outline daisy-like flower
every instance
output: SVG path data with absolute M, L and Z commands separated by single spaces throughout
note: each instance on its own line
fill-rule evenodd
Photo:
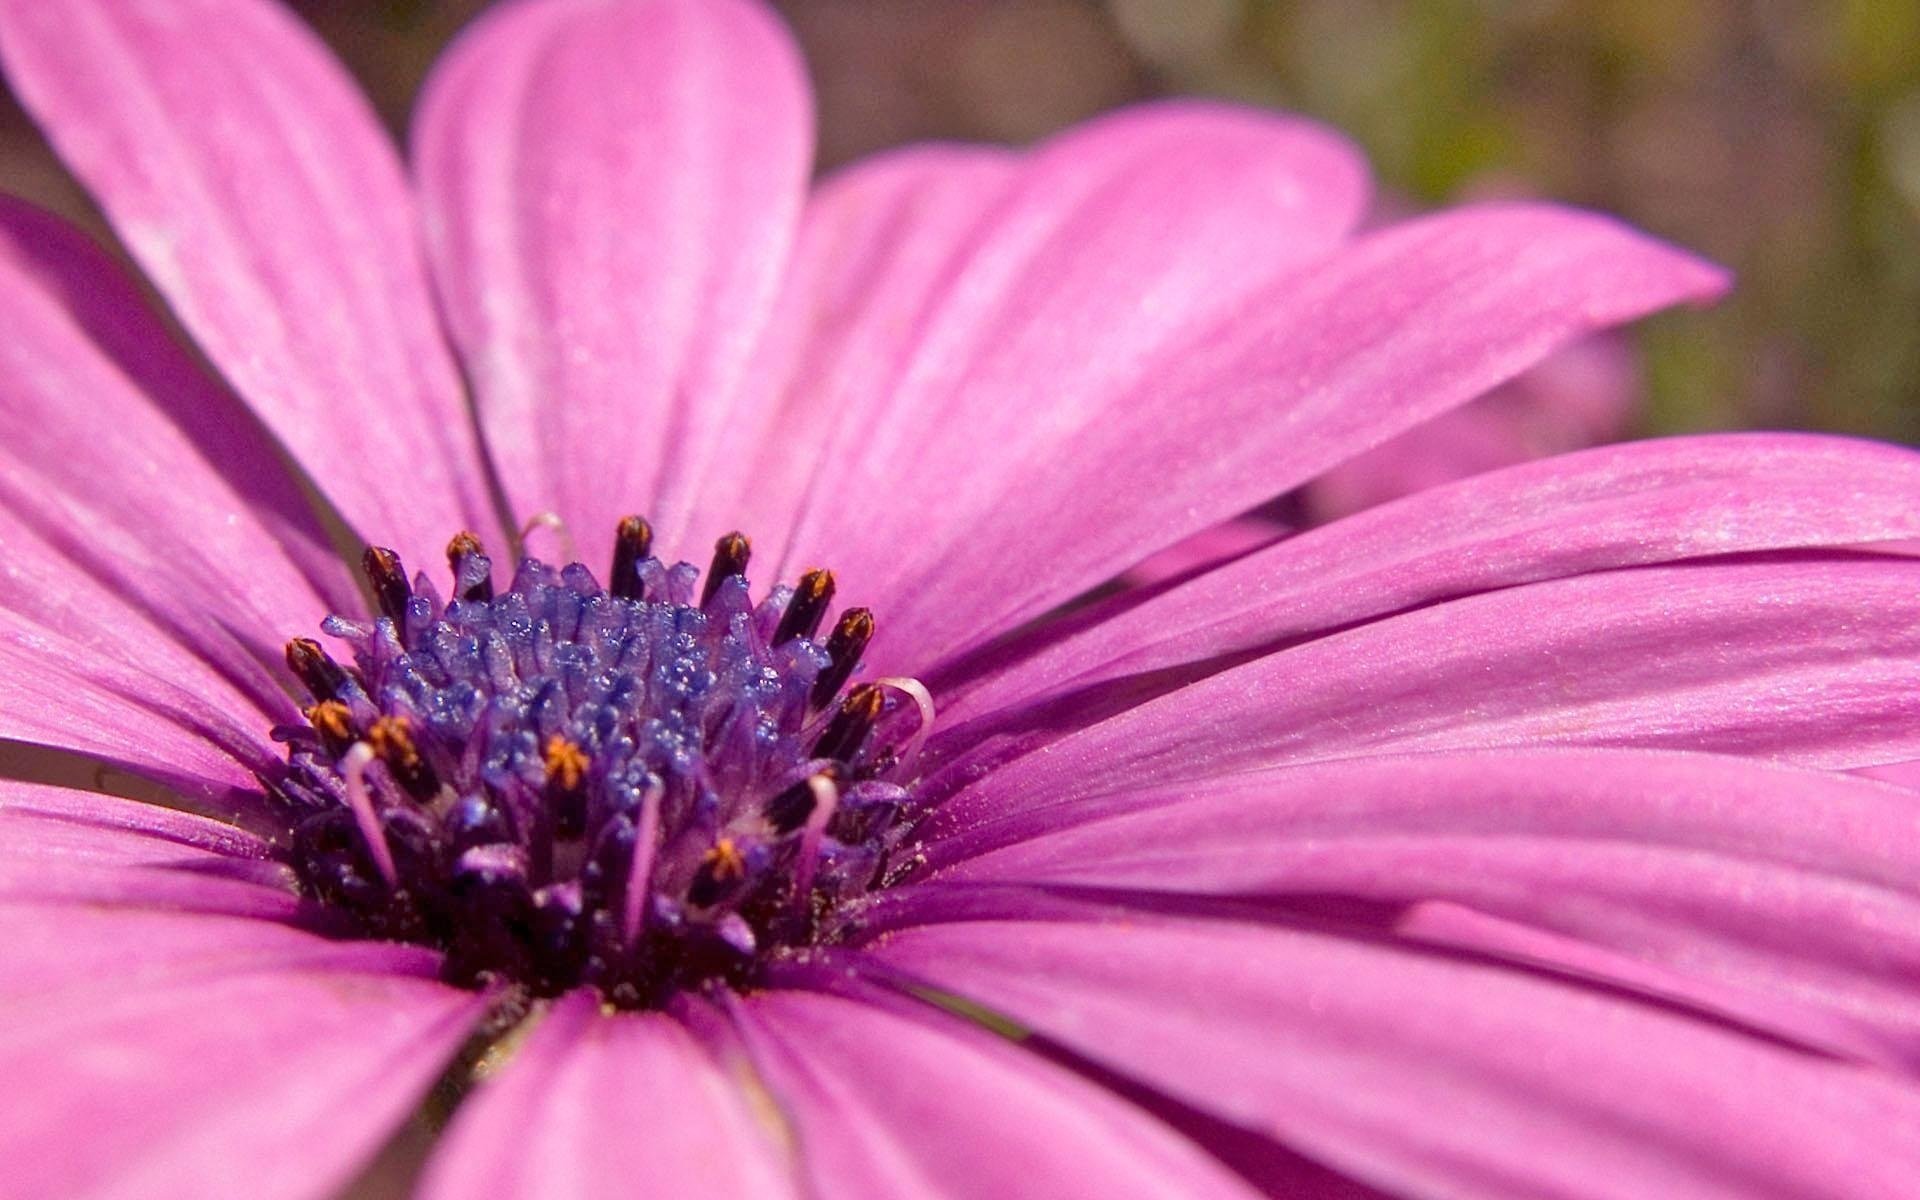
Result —
M 0 207 L 0 732 L 23 779 L 0 790 L 1 1167 L 10 1196 L 323 1197 L 406 1155 L 409 1114 L 433 1113 L 419 1196 L 1894 1196 L 1920 1177 L 1920 820 L 1908 789 L 1832 771 L 1920 758 L 1920 597 L 1911 560 L 1870 550 L 1920 537 L 1920 461 L 1893 447 L 1789 435 L 1680 440 L 1591 451 L 1450 484 L 1305 533 L 1191 578 L 1075 603 L 1134 564 L 1497 384 L 1592 330 L 1721 289 L 1719 271 L 1600 217 L 1535 204 L 1462 209 L 1354 237 L 1367 187 L 1353 151 L 1312 124 L 1192 102 L 1116 113 L 1024 153 L 946 145 L 884 155 L 808 191 L 809 105 L 801 64 L 776 21 L 741 0 L 530 0 L 493 9 L 437 65 L 416 120 L 410 177 L 349 84 L 294 19 L 256 0 L 2 0 L 0 55 L 14 85 L 218 375 L 180 348 L 109 259 L 42 213 Z

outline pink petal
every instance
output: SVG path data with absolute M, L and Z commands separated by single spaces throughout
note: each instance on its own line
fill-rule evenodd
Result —
M 279 665 L 286 636 L 311 630 L 331 608 L 361 604 L 330 545 L 273 448 L 244 412 L 175 346 L 114 262 L 60 220 L 0 197 L 0 319 L 10 334 L 0 345 L 0 508 L 37 533 L 50 553 L 40 570 L 84 573 L 135 608 L 264 704 L 283 703 Z M 50 597 L 0 581 L 0 603 L 45 611 Z
M 748 467 L 715 474 L 704 483 L 693 528 L 750 530 L 762 578 L 788 580 L 813 563 L 793 560 L 789 537 L 797 520 L 817 506 L 845 503 L 843 467 L 894 398 L 878 381 L 899 373 L 916 345 L 913 333 L 957 269 L 971 233 L 1019 176 L 1020 158 L 1006 148 L 923 144 L 863 161 L 832 176 L 810 197 L 776 312 L 756 359 L 752 401 L 740 415 L 750 426 L 739 438 L 756 455 Z
M 938 487 L 943 521 L 966 534 L 934 542 L 882 525 L 872 527 L 871 543 L 891 555 L 875 669 L 925 670 L 930 661 L 1046 611 L 1166 546 L 1279 494 L 1395 433 L 1486 391 L 1580 336 L 1673 303 L 1712 296 L 1725 286 L 1720 271 L 1598 216 L 1540 206 L 1486 206 L 1397 225 L 1276 282 L 1223 322 L 1167 340 L 1089 401 L 1064 410 L 1057 448 L 991 475 L 928 472 L 924 446 L 896 447 L 901 463 Z
M 73 903 L 94 911 L 133 907 L 236 915 L 284 920 L 296 917 L 301 909 L 286 868 L 271 860 L 266 842 L 227 824 L 145 803 L 43 785 L 0 781 L 0 900 L 38 904 Z
M 274 966 L 124 982 L 103 969 L 85 994 L 66 994 L 61 1004 L 0 1005 L 0 1068 L 25 1100 L 0 1112 L 0 1147 L 13 1194 L 27 1196 L 320 1198 L 337 1193 L 416 1106 L 489 1003 L 484 997 L 378 967 Z
M 1158 552 L 1126 573 L 1123 582 L 1133 588 L 1176 581 L 1216 569 L 1258 550 L 1269 547 L 1294 532 L 1289 524 L 1263 514 L 1232 519 L 1212 527 Z
M 743 1199 L 796 1196 L 782 1148 L 738 1081 L 729 1077 L 674 1018 L 657 1013 L 603 1015 L 594 996 L 582 990 L 557 1001 L 502 1069 L 467 1100 L 433 1154 L 418 1193 L 425 1200 L 477 1197 L 558 1200 L 627 1197 L 639 1193 L 665 1200 L 723 1195 Z
M 163 855 L 180 848 L 240 859 L 264 858 L 269 852 L 269 842 L 221 821 L 143 802 L 62 787 L 9 780 L 0 782 L 0 824 L 15 820 L 64 825 L 84 835 L 125 836 L 129 845 L 142 841 Z M 17 839 L 0 838 L 0 846 L 10 849 L 38 846 L 45 833 L 44 827 L 37 833 Z
M 1063 692 L 1102 680 L 1189 664 L 1299 639 L 1450 597 L 1631 565 L 1767 550 L 1836 547 L 1911 538 L 1920 530 L 1920 513 L 1910 499 L 1920 492 L 1920 455 L 1885 444 L 1804 434 L 1737 434 L 1637 442 L 1578 453 L 1461 481 L 1298 536 L 1232 563 L 1029 657 L 1008 657 L 981 679 L 942 689 L 944 721 L 1005 706 L 1042 691 Z
M 478 448 L 451 359 L 441 342 L 414 239 L 411 203 L 392 147 L 352 82 L 297 19 L 263 0 L 174 0 L 160 5 L 81 0 L 50 6 L 35 0 L 0 2 L 0 53 L 14 88 L 207 354 L 325 489 L 362 536 L 395 547 L 420 566 L 435 562 L 450 533 L 468 527 L 487 537 L 495 532 Z
M 1859 775 L 1910 788 L 1920 788 L 1920 760 L 1903 760 L 1903 761 L 1879 764 L 1857 769 L 1854 773 Z
M 604 562 L 617 519 L 633 511 L 651 515 L 669 552 L 700 556 L 682 534 L 693 491 L 712 462 L 739 449 L 722 443 L 797 224 L 812 147 L 811 105 L 800 60 L 785 31 L 759 7 L 733 0 L 536 0 L 496 9 L 472 25 L 433 71 L 416 118 L 415 154 L 434 269 L 509 498 L 523 515 L 552 510 L 564 518 L 590 564 Z
M 0 1036 L 0 1068 L 30 1100 L 0 1114 L 0 1153 L 7 1160 L 10 1195 L 218 1196 L 327 1196 L 362 1165 L 417 1103 L 490 1001 L 433 982 L 438 956 L 419 947 L 332 941 L 288 925 L 297 910 L 285 879 L 248 878 L 265 846 L 237 830 L 134 802 L 34 785 L 6 784 L 0 791 Z
M 1910 685 L 1920 664 L 1920 601 L 1910 560 L 1835 559 L 1636 569 L 1541 583 L 1423 608 L 1283 650 L 1208 677 L 1058 739 L 1043 729 L 979 751 L 978 762 L 1046 747 L 991 774 L 934 815 L 938 828 L 949 830 L 1030 804 L 1035 795 L 1059 801 L 1278 764 L 1410 751 L 1560 743 L 1715 750 L 1839 768 L 1911 757 L 1920 751 L 1920 694 Z
M 1509 940 L 1502 932 L 1424 913 L 1422 934 L 1555 961 L 1750 1020 L 1767 1020 L 1780 1034 L 1885 1057 L 1890 1044 L 1920 1062 L 1920 1008 L 1911 983 L 1920 976 L 1920 850 L 1911 795 L 1848 778 L 1716 757 L 1630 751 L 1545 749 L 1355 760 L 1276 770 L 1063 808 L 1044 805 L 927 853 L 942 883 L 1005 883 L 1232 896 L 1347 897 L 1400 906 L 1438 900 L 1575 940 L 1576 946 Z M 1661 971 L 1628 971 L 1580 952 L 1601 947 Z M 969 848 L 1001 846 L 964 861 Z
M 1100 1064 L 1251 1129 L 1272 1131 L 1299 1150 L 1371 1183 L 1407 1194 L 1488 1197 L 1715 1197 L 1755 1195 L 1897 1195 L 1920 1168 L 1920 1096 L 1908 1082 L 1871 1069 L 1815 1057 L 1659 1008 L 1482 963 L 1272 927 L 1174 921 L 1124 913 L 1111 922 L 968 922 L 896 932 L 873 955 L 933 987 L 970 999 Z
M 0 737 L 82 753 L 162 784 L 208 810 L 233 815 L 261 811 L 256 773 L 270 767 L 276 757 L 266 736 L 271 726 L 294 712 L 284 695 L 271 713 L 229 683 L 193 650 L 182 646 L 98 584 L 78 572 L 23 530 L 0 529 L 0 554 L 9 565 L 0 575 L 0 673 L 8 682 L 0 694 Z M 43 619 L 27 615 L 28 605 Z
M 897 583 L 892 569 L 904 554 L 935 550 L 971 533 L 957 502 L 1015 486 L 1020 471 L 1070 449 L 1073 436 L 1157 355 L 1184 344 L 1255 291 L 1339 244 L 1355 224 L 1367 197 L 1364 165 L 1346 141 L 1317 124 L 1196 101 L 1141 106 L 1104 117 L 1051 140 L 1024 160 L 1010 185 L 982 189 L 977 221 L 952 220 L 940 209 L 931 229 L 913 228 L 903 242 L 914 253 L 948 235 L 937 283 L 913 309 L 879 310 L 901 297 L 869 292 L 864 327 L 884 319 L 891 330 L 842 386 L 853 395 L 792 538 L 797 551 L 846 573 L 851 593 L 886 610 Z
M 932 1011 L 907 1015 L 855 1000 L 803 992 L 767 991 L 750 996 L 730 1009 L 757 1066 L 793 1122 L 811 1195 L 882 1200 L 1088 1197 L 1252 1197 L 1251 1188 L 1164 1125 L 1100 1088 L 1019 1048 Z
M 98 993 L 105 978 L 125 990 L 228 971 L 327 966 L 410 975 L 431 975 L 438 955 L 418 947 L 328 940 L 289 924 L 303 914 L 286 868 L 268 859 L 266 843 L 230 826 L 153 805 L 62 788 L 0 781 L 0 937 L 9 951 L 0 961 L 0 1005 L 14 1013 L 35 1006 L 51 1009 Z
M 1570 346 L 1494 392 L 1413 429 L 1329 471 L 1303 488 L 1299 496 L 1308 518 L 1318 524 L 1443 483 L 1493 469 L 1617 440 L 1627 434 L 1641 399 L 1636 357 L 1624 338 L 1604 334 Z

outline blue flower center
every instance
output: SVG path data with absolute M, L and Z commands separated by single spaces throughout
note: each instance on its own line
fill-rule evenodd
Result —
M 288 662 L 311 696 L 306 725 L 275 731 L 290 746 L 285 774 L 269 783 L 294 829 L 288 856 L 304 889 L 369 936 L 424 943 L 444 950 L 449 978 L 475 986 L 503 980 L 548 995 L 586 984 L 620 1007 L 647 1007 L 714 979 L 746 983 L 771 954 L 820 940 L 841 905 L 883 883 L 901 836 L 914 755 L 932 720 L 926 691 L 909 678 L 847 686 L 874 628 L 869 612 L 849 609 L 822 635 L 834 588 L 831 574 L 816 570 L 754 602 L 745 575 L 750 546 L 739 533 L 720 539 L 709 570 L 654 559 L 645 521 L 622 521 L 609 586 L 578 562 L 561 569 L 524 558 L 505 591 L 495 593 L 489 561 L 471 534 L 450 543 L 453 595 L 444 603 L 425 574 L 409 580 L 393 552 L 369 548 L 364 563 L 381 615 L 365 622 L 330 616 L 322 628 L 352 651 L 350 668 L 308 638 L 289 643 Z

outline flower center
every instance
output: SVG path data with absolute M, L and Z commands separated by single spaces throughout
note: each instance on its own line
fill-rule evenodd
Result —
M 744 983 L 768 955 L 821 938 L 836 908 L 881 883 L 900 837 L 913 757 L 933 718 L 925 688 L 906 678 L 847 686 L 874 629 L 866 609 L 850 609 L 821 637 L 835 582 L 827 571 L 812 571 L 754 604 L 745 575 L 750 543 L 738 533 L 720 539 L 709 570 L 654 559 L 646 521 L 623 520 L 607 588 L 579 563 L 558 569 L 524 558 L 505 592 L 494 592 L 489 561 L 471 534 L 449 544 L 453 597 L 444 604 L 425 574 L 410 581 L 392 551 L 369 548 L 364 564 L 381 616 L 368 623 L 330 616 L 322 628 L 353 651 L 349 669 L 308 638 L 288 643 L 288 663 L 311 696 L 306 725 L 275 731 L 290 746 L 285 774 L 269 785 L 290 813 L 290 860 L 306 892 L 347 915 L 363 934 L 443 948 L 450 978 L 471 985 L 510 980 L 545 995 L 588 984 L 618 1007 L 646 1007 L 713 978 Z

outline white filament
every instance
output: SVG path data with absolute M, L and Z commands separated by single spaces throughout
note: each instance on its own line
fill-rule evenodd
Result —
M 524 546 L 535 530 L 542 528 L 552 531 L 558 541 L 564 563 L 578 561 L 577 545 L 568 525 L 557 513 L 549 510 L 533 515 L 520 530 L 520 540 Z
M 358 741 L 351 746 L 342 760 L 343 774 L 349 804 L 358 826 L 379 871 L 389 888 L 397 885 L 397 870 L 364 778 L 365 770 L 375 756 L 372 748 L 366 741 Z
M 919 710 L 919 724 L 901 752 L 899 768 L 902 772 L 909 771 L 934 723 L 935 717 L 935 705 L 927 688 L 919 680 L 909 677 L 886 677 L 872 681 L 874 686 L 890 688 L 908 696 Z
M 826 828 L 837 809 L 839 789 L 827 772 L 813 774 L 807 781 L 814 798 L 814 805 L 806 823 L 799 846 L 794 892 L 796 904 L 804 911 L 808 904 L 813 880 L 817 866 L 820 844 Z

